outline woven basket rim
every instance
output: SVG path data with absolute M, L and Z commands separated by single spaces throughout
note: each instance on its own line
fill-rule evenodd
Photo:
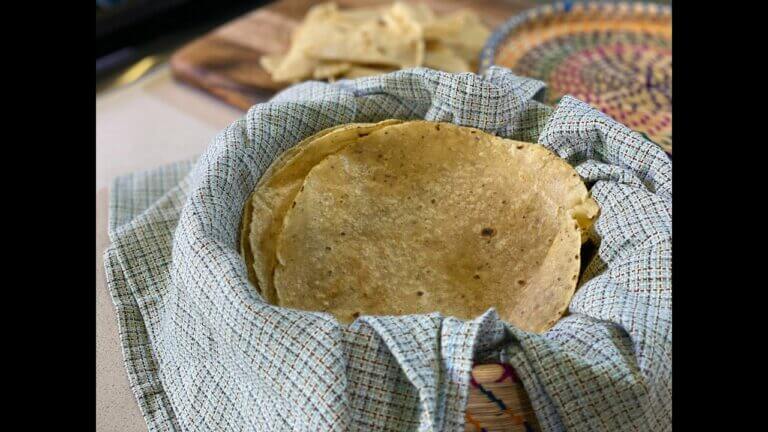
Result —
M 602 13 L 629 12 L 637 16 L 646 16 L 650 18 L 665 18 L 671 16 L 672 10 L 670 5 L 653 3 L 624 1 L 620 2 L 606 2 L 583 0 L 585 1 L 564 1 L 543 5 L 528 9 L 512 17 L 496 28 L 486 42 L 480 53 L 478 73 L 484 73 L 487 69 L 495 64 L 495 57 L 499 48 L 522 26 L 531 22 L 539 20 L 545 17 L 555 16 L 569 13 L 574 8 L 582 8 Z

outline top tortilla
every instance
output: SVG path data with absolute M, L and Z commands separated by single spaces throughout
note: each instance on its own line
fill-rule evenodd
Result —
M 574 168 L 542 146 L 503 139 L 472 129 L 449 124 L 418 121 L 370 127 L 370 132 L 352 134 L 352 139 L 330 147 L 323 158 L 314 158 L 299 187 L 294 184 L 294 193 L 285 195 L 270 221 L 274 249 L 263 249 L 253 260 L 271 264 L 274 274 L 264 276 L 273 291 L 271 301 L 282 306 L 332 313 L 345 324 L 362 315 L 396 315 L 438 312 L 462 318 L 473 318 L 494 306 L 502 318 L 524 330 L 543 333 L 562 316 L 574 292 L 579 273 L 581 236 L 597 214 L 597 207 Z M 269 195 L 269 179 L 255 191 L 254 196 Z M 264 218 L 254 212 L 250 226 L 263 224 Z

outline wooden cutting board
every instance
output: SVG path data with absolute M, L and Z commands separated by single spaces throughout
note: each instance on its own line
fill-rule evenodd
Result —
M 303 0 L 279 0 L 262 7 L 218 28 L 181 48 L 173 55 L 170 62 L 173 73 L 176 78 L 200 88 L 245 111 L 256 103 L 264 100 L 286 86 L 272 81 L 267 73 L 259 64 L 260 57 L 265 54 L 286 52 L 289 46 L 291 33 L 301 21 L 308 9 L 321 1 Z M 439 15 L 464 7 L 470 7 L 478 13 L 491 30 L 513 15 L 538 3 L 533 0 L 421 0 L 410 3 L 424 2 Z M 389 4 L 393 1 L 379 0 L 336 0 L 341 8 L 360 7 L 378 4 Z

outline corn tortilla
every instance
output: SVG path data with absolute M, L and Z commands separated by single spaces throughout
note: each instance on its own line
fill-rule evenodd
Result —
M 575 289 L 579 272 L 582 237 L 599 210 L 572 166 L 540 145 L 510 141 L 477 130 L 444 123 L 395 121 L 388 124 L 343 127 L 309 142 L 273 169 L 257 187 L 250 207 L 250 242 L 259 285 L 268 287 L 268 300 L 285 307 L 328 312 L 345 324 L 362 315 L 400 315 L 435 312 L 471 319 L 493 306 L 503 319 L 527 331 L 544 332 L 563 315 Z

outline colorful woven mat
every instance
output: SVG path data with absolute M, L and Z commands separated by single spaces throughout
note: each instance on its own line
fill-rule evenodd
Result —
M 465 417 L 466 421 L 465 432 L 536 432 L 541 430 L 540 426 L 537 421 L 532 407 L 524 388 L 513 368 L 508 364 L 489 364 L 475 365 L 472 370 L 471 384 Z
M 481 56 L 481 71 L 494 64 L 510 68 L 515 74 L 540 79 L 548 84 L 548 103 L 556 104 L 563 95 L 567 94 L 589 103 L 618 121 L 639 132 L 671 154 L 672 150 L 672 71 L 671 8 L 666 5 L 643 3 L 564 2 L 535 8 L 514 17 L 501 26 L 490 38 Z

